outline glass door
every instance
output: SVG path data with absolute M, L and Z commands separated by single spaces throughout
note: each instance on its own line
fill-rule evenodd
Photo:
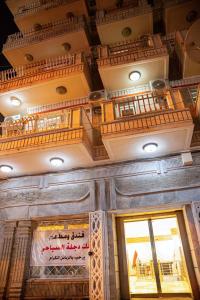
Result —
M 126 249 L 127 257 L 128 270 L 129 282 L 129 289 L 131 294 L 146 294 L 157 293 L 157 288 L 155 275 L 153 263 L 153 259 L 150 238 L 149 232 L 148 221 L 146 220 L 144 221 L 127 222 L 124 224 L 125 230 Z
M 183 249 L 176 216 L 163 218 L 150 218 L 147 220 L 131 220 L 124 221 L 124 229 L 126 249 L 128 275 L 129 283 L 129 291 L 131 295 L 147 295 L 182 294 L 191 294 L 191 289 L 184 257 Z
M 157 258 L 157 262 L 159 270 L 159 274 L 161 286 L 162 293 L 190 293 L 191 291 L 184 256 L 183 249 L 180 236 L 176 217 L 162 219 L 152 220 L 152 224 L 155 243 L 155 247 Z

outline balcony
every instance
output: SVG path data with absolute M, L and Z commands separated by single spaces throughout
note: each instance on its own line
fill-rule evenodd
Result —
M 198 76 L 200 73 L 200 63 L 199 65 L 200 56 L 198 48 L 196 46 L 198 43 L 197 36 L 194 36 L 196 35 L 191 32 L 191 34 L 193 34 L 192 41 L 194 43 L 194 50 L 191 45 L 191 58 L 188 54 L 188 51 L 186 51 L 185 39 L 186 39 L 188 31 L 184 30 L 186 31 L 178 31 L 176 32 L 175 41 L 175 48 L 181 67 L 182 73 L 182 77 L 185 78 L 194 76 Z M 199 26 L 200 22 L 196 25 Z M 197 32 L 199 31 L 198 27 L 196 27 L 198 31 Z M 197 48 L 196 50 L 195 47 Z
M 64 19 L 54 22 L 49 23 L 39 27 L 37 30 L 32 29 L 31 31 L 21 33 L 21 32 L 8 36 L 7 40 L 3 47 L 3 53 L 8 60 L 12 66 L 16 66 L 21 65 L 25 63 L 25 61 L 35 61 L 43 59 L 47 57 L 59 55 L 65 55 L 67 50 L 68 53 L 80 51 L 89 47 L 86 30 L 86 25 L 85 20 L 82 16 L 74 18 L 68 19 Z M 79 42 L 81 39 L 81 43 Z
M 33 27 L 34 24 L 44 24 L 50 22 L 56 21 L 56 19 L 61 18 L 65 18 L 69 13 L 75 16 L 88 15 L 87 7 L 84 0 L 44 0 L 28 1 L 22 0 L 18 1 L 14 0 L 7 0 L 6 3 L 9 8 L 13 14 L 17 25 L 22 31 L 26 28 Z
M 112 91 L 113 90 L 132 87 L 134 83 L 129 79 L 129 75 L 132 71 L 136 71 L 140 73 L 141 77 L 137 82 L 138 85 L 147 83 L 151 80 L 158 79 L 162 79 L 168 78 L 168 55 L 167 48 L 163 45 L 159 35 L 154 35 L 152 36 L 144 37 L 140 39 L 132 41 L 127 41 L 107 46 L 103 46 L 98 48 L 98 67 L 102 81 L 103 81 L 104 87 Z
M 52 171 L 49 162 L 50 157 L 60 157 L 64 160 L 63 169 L 70 169 L 76 167 L 90 166 L 93 162 L 93 131 L 89 120 L 84 110 L 80 108 L 75 108 L 71 109 L 66 109 L 45 113 L 25 116 L 19 120 L 15 120 L 10 117 L 5 120 L 1 125 L 2 136 L 0 138 L 0 164 L 4 164 L 6 163 L 12 166 L 15 175 L 21 175 L 28 170 L 30 174 Z
M 164 3 L 164 16 L 165 28 L 166 34 L 173 32 L 175 32 L 178 30 L 183 30 L 188 29 L 193 22 L 199 17 L 200 11 L 199 1 L 197 0 L 166 0 L 168 1 L 163 1 Z
M 140 6 L 135 7 L 133 2 L 133 4 L 126 7 L 126 6 L 119 9 L 109 10 L 107 12 L 103 11 L 99 11 L 96 17 L 96 21 L 98 33 L 102 44 L 116 43 L 122 40 L 127 40 L 134 39 L 146 34 L 153 34 L 153 16 L 151 7 L 147 4 Z
M 56 102 L 61 102 L 65 100 L 84 97 L 87 96 L 90 90 L 90 77 L 89 66 L 84 56 L 81 52 L 80 54 L 66 55 L 54 58 L 46 59 L 37 62 L 1 72 L 0 73 L 0 90 L 1 112 L 4 116 L 17 114 L 23 111 L 25 111 L 30 107 L 42 104 L 50 104 Z M 14 97 L 21 100 L 21 107 L 13 107 L 10 101 Z
M 111 160 L 116 161 L 121 161 L 129 159 L 137 159 L 156 156 L 160 156 L 175 153 L 189 149 L 191 141 L 193 129 L 193 121 L 189 109 L 184 108 L 184 104 L 180 102 L 180 99 L 175 99 L 173 94 L 169 91 L 162 95 L 156 95 L 150 92 L 117 99 L 109 102 L 104 102 L 103 107 L 103 111 L 105 117 L 101 127 L 102 138 L 104 145 Z M 143 146 L 153 143 L 156 147 L 156 151 L 151 153 L 146 153 Z

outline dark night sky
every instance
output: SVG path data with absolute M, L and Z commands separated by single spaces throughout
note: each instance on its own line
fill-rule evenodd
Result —
M 1 53 L 3 44 L 3 42 L 4 44 L 8 35 L 14 33 L 18 31 L 18 29 L 13 20 L 13 17 L 9 10 L 4 2 L 4 0 L 0 0 L 0 53 Z M 3 70 L 11 66 L 9 64 L 2 54 L 0 54 L 0 66 L 0 70 Z

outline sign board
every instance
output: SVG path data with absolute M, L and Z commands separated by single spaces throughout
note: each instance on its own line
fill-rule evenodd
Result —
M 88 229 L 60 230 L 42 230 L 38 229 L 34 232 L 33 239 L 31 259 L 30 265 L 33 266 L 86 266 L 88 263 L 89 241 L 89 236 Z

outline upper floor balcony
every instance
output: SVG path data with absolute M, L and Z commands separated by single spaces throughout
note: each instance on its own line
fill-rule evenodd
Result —
M 153 14 L 151 6 L 147 4 L 147 1 L 138 1 L 137 6 L 134 5 L 136 4 L 133 0 L 129 5 L 125 5 L 120 8 L 111 9 L 106 11 L 102 10 L 97 12 L 96 17 L 97 30 L 102 44 L 107 44 L 114 43 L 126 40 L 135 39 L 143 35 L 148 34 L 153 34 Z
M 143 84 L 147 83 L 151 80 L 158 79 L 164 79 L 168 78 L 168 53 L 167 49 L 163 44 L 159 35 L 152 35 L 132 41 L 126 41 L 106 46 L 98 47 L 98 67 L 102 81 L 103 81 L 104 87 L 110 90 L 114 90 L 131 87 L 134 83 Z
M 31 173 L 52 171 L 49 161 L 53 157 L 61 157 L 64 163 L 63 168 L 69 168 L 87 166 L 92 166 L 106 160 L 111 162 L 165 155 L 189 150 L 194 127 L 191 112 L 191 106 L 187 106 L 182 88 L 177 87 L 172 89 L 167 88 L 157 92 L 148 90 L 132 94 L 124 90 L 110 92 L 107 98 L 101 91 L 102 97 L 93 100 L 89 97 L 34 107 L 28 110 L 29 114 L 11 117 L 7 117 L 1 125 L 0 152 L 0 164 L 12 166 L 16 175 L 24 174 L 28 168 Z M 96 96 L 101 92 L 95 92 Z
M 200 75 L 200 52 L 198 48 L 198 45 L 200 41 L 199 35 L 200 21 L 193 23 L 193 27 L 191 31 L 183 30 L 185 31 L 178 31 L 176 32 L 175 41 L 175 48 L 179 61 L 181 67 L 182 75 L 183 78 L 191 77 Z
M 129 159 L 134 159 L 165 155 L 189 150 L 194 126 L 189 108 L 185 108 L 184 104 L 181 98 L 179 91 L 172 92 L 167 90 L 164 94 L 158 94 L 150 92 L 142 93 L 126 97 L 120 97 L 111 101 L 107 101 L 102 104 L 103 116 L 103 121 L 101 127 L 102 139 L 110 159 L 116 161 L 121 161 Z
M 180 30 L 188 29 L 191 25 L 200 15 L 200 8 L 199 1 L 197 0 L 163 0 L 164 9 L 164 13 L 163 20 L 164 18 L 165 28 L 166 34 Z
M 64 18 L 74 16 L 88 15 L 87 6 L 85 0 L 37 0 L 33 1 L 21 0 L 15 1 L 17 0 L 7 0 L 6 3 L 9 8 L 13 14 L 15 21 L 17 25 L 22 31 L 28 28 L 32 27 L 36 24 L 45 24 L 49 22 L 53 22 L 60 18 Z
M 87 29 L 85 20 L 83 16 L 68 19 L 64 19 L 53 22 L 48 23 L 44 25 L 28 31 L 16 33 L 8 36 L 7 40 L 3 47 L 3 53 L 8 60 L 12 66 L 16 66 L 21 65 L 27 62 L 37 61 L 51 56 L 62 55 L 73 52 L 80 51 L 89 47 L 89 44 L 87 34 Z
M 93 130 L 90 122 L 84 109 L 75 107 L 68 109 L 58 110 L 46 113 L 23 116 L 21 119 L 15 120 L 11 117 L 7 117 L 1 125 L 1 130 L 2 134 L 0 138 L 0 164 L 4 164 L 12 166 L 14 175 L 21 175 L 29 170 L 29 174 L 48 172 L 53 170 L 53 168 L 50 164 L 50 159 L 54 157 L 60 157 L 63 162 L 63 169 L 69 169 L 77 167 L 89 166 L 93 164 Z
M 0 109 L 2 114 L 6 116 L 9 115 L 14 115 L 20 113 L 20 111 L 26 111 L 28 107 L 44 104 L 50 104 L 55 102 L 56 98 L 58 103 L 64 100 L 78 98 L 87 96 L 90 90 L 91 82 L 90 71 L 88 63 L 85 57 L 82 53 L 78 53 L 71 55 L 67 55 L 46 59 L 30 64 L 18 67 L 1 72 L 0 73 L 0 99 L 1 105 Z M 20 106 L 12 106 L 13 100 L 18 98 Z

